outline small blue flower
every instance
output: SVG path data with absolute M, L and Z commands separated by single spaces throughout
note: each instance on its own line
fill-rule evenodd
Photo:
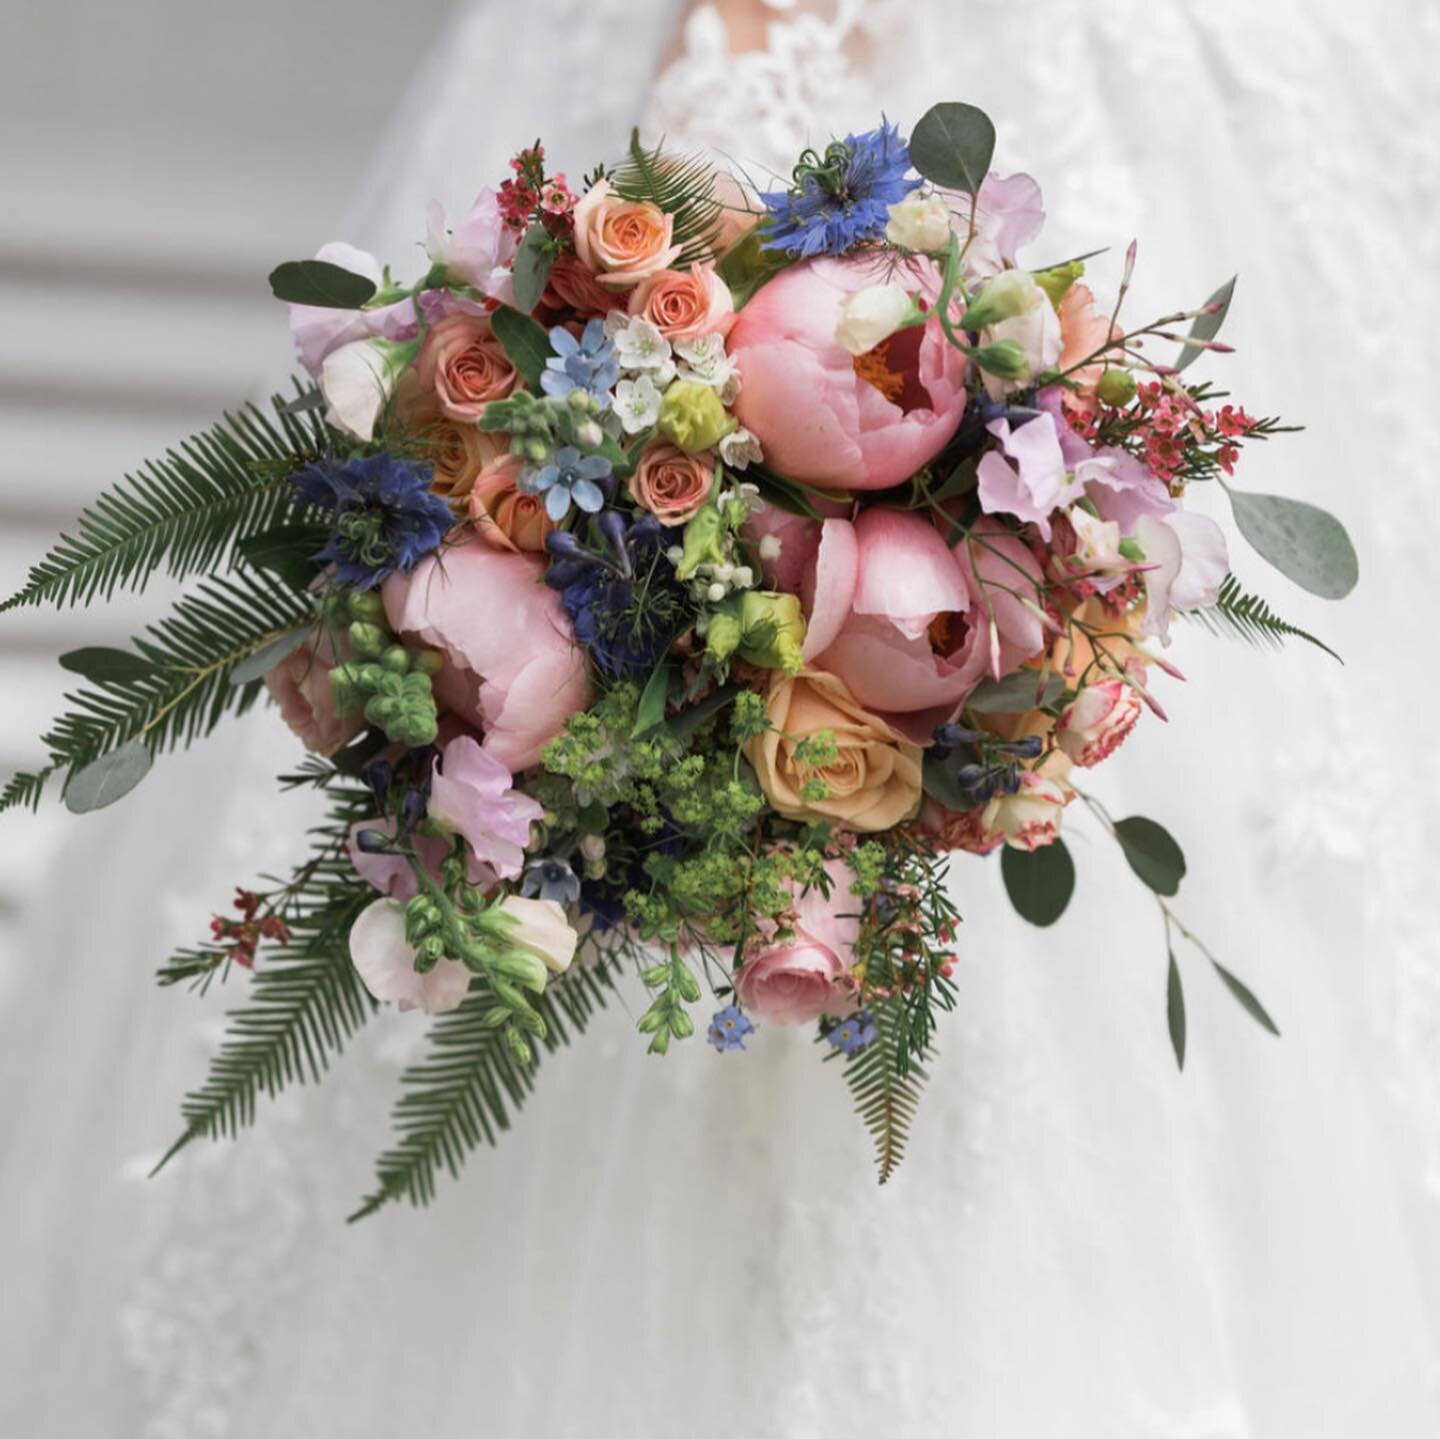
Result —
M 606 494 L 598 482 L 611 476 L 613 466 L 609 460 L 600 455 L 584 455 L 574 446 L 565 446 L 557 450 L 551 462 L 522 478 L 521 488 L 532 494 L 544 494 L 546 511 L 551 520 L 558 523 L 567 514 L 572 501 L 584 512 L 597 514 L 605 504 Z
M 582 883 L 569 864 L 557 857 L 545 857 L 529 863 L 524 870 L 521 887 L 521 896 L 562 903 L 570 903 L 579 899 Z
M 549 340 L 556 354 L 547 360 L 541 379 L 542 388 L 546 394 L 563 398 L 578 388 L 591 397 L 602 411 L 611 403 L 611 392 L 619 379 L 620 367 L 613 342 L 605 334 L 603 320 L 592 317 L 579 339 L 559 325 L 549 330 Z
M 711 1022 L 708 1033 L 708 1042 L 719 1052 L 745 1049 L 744 1038 L 755 1031 L 755 1026 L 737 1005 L 732 1004 L 716 1013 Z
M 872 1016 L 866 1011 L 861 1011 L 828 1031 L 826 1037 L 829 1042 L 847 1056 L 853 1055 L 868 1047 L 877 1037 L 878 1031 Z
M 455 519 L 447 502 L 431 492 L 433 467 L 383 453 L 339 462 L 321 462 L 308 465 L 290 478 L 299 501 L 331 513 L 332 533 L 314 559 L 335 566 L 334 580 L 341 585 L 368 591 L 393 572 L 409 573 L 423 556 L 439 548 Z
M 838 255 L 882 234 L 888 221 L 888 208 L 920 185 L 918 177 L 909 176 L 910 162 L 908 147 L 897 128 L 882 118 L 881 128 L 830 143 L 822 157 L 813 150 L 805 152 L 795 170 L 793 188 L 760 195 L 770 215 L 763 233 L 764 246 L 806 259 L 820 254 Z

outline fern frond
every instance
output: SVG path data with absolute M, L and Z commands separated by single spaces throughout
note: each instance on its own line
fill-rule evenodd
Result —
M 1258 646 L 1280 648 L 1286 638 L 1297 638 L 1317 647 L 1343 664 L 1339 655 L 1321 640 L 1277 616 L 1264 600 L 1255 595 L 1245 593 L 1234 575 L 1226 575 L 1214 607 L 1181 612 L 1216 635 L 1230 634 Z
M 323 420 L 314 410 L 297 412 L 277 395 L 272 398 L 273 417 L 249 405 L 124 478 L 81 514 L 75 536 L 63 535 L 44 560 L 32 568 L 24 588 L 0 605 L 0 611 L 48 602 L 59 607 L 110 598 L 118 588 L 139 592 L 162 565 L 173 579 L 226 567 L 233 562 L 236 541 L 277 524 L 291 503 L 288 475 L 304 460 L 329 451 L 329 436 Z
M 915 1057 L 907 1055 L 907 1028 L 903 1002 L 894 999 L 873 1003 L 871 1011 L 878 1033 L 870 1045 L 845 1059 L 845 1074 L 859 1117 L 873 1138 L 879 1183 L 885 1184 L 900 1164 L 919 1103 L 920 1091 L 928 1076 Z
M 37 811 L 48 780 L 56 771 L 56 766 L 51 765 L 37 771 L 16 773 L 0 794 L 0 812 L 16 807 L 23 806 L 33 811 Z
M 673 242 L 681 247 L 679 264 L 687 266 L 713 257 L 715 240 L 725 207 L 715 194 L 716 172 L 710 162 L 700 155 L 674 155 L 664 152 L 663 141 L 647 150 L 635 129 L 631 137 L 628 157 L 608 175 L 613 191 L 626 200 L 652 203 L 674 218 Z
M 36 804 L 46 776 L 60 770 L 75 771 L 139 736 L 153 755 L 210 733 L 227 713 L 244 714 L 260 695 L 261 681 L 232 686 L 229 678 L 235 665 L 273 640 L 309 620 L 314 615 L 310 600 L 279 580 L 259 572 L 239 569 L 232 578 L 214 578 L 177 603 L 174 610 L 133 642 L 135 652 L 154 667 L 138 678 L 98 682 L 91 688 L 65 696 L 70 708 L 41 739 L 49 753 L 49 765 L 40 774 L 16 775 L 0 797 L 0 811 L 17 804 Z
M 417 1207 L 432 1202 L 441 1170 L 456 1178 L 469 1153 L 483 1141 L 493 1146 L 534 1087 L 540 1056 L 528 1067 L 517 1062 L 500 1030 L 483 1022 L 497 1001 L 483 980 L 477 978 L 461 1007 L 437 1019 L 430 1033 L 431 1053 L 402 1076 L 403 1093 L 392 1114 L 399 1142 L 379 1158 L 376 1165 L 377 1187 L 350 1217 L 353 1222 L 402 1197 Z M 594 968 L 576 968 L 550 985 L 535 1007 L 546 1023 L 543 1049 L 549 1053 L 583 1032 L 613 986 L 611 971 L 603 957 Z

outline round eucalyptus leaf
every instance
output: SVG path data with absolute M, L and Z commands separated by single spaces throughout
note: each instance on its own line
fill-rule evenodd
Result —
M 269 280 L 273 296 L 284 301 L 323 308 L 358 309 L 365 305 L 376 293 L 376 284 L 370 279 L 327 261 L 312 259 L 282 263 L 270 273 Z
M 1119 821 L 1115 827 L 1116 836 L 1133 871 L 1149 887 L 1162 896 L 1175 896 L 1186 873 L 1186 862 L 1180 846 L 1163 826 L 1148 818 L 1137 816 Z
M 130 792 L 147 774 L 152 764 L 152 756 L 141 739 L 137 738 L 70 775 L 63 797 L 66 806 L 72 813 L 86 813 L 106 807 Z
M 916 171 L 937 185 L 972 195 L 977 193 L 989 169 L 995 148 L 996 132 L 991 119 L 979 107 L 959 102 L 935 104 L 916 124 L 909 141 L 910 159 Z
M 1322 598 L 1341 599 L 1350 593 L 1358 581 L 1358 558 L 1342 524 L 1325 510 L 1308 503 L 1279 496 L 1230 490 L 1230 497 L 1237 526 L 1256 552 L 1301 587 Z
M 1002 851 L 1001 866 L 1005 886 L 1012 904 L 1020 916 L 1036 926 L 1047 927 L 1055 923 L 1066 910 L 1076 884 L 1074 865 L 1063 840 L 1057 839 L 1049 845 L 1033 851 L 1027 851 L 1006 846 Z

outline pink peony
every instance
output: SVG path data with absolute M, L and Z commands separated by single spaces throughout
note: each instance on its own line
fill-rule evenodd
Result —
M 831 895 L 827 898 L 814 887 L 796 899 L 792 939 L 777 943 L 772 935 L 745 962 L 736 979 L 736 995 L 743 1008 L 760 1023 L 798 1025 L 813 1021 L 826 1014 L 841 1015 L 854 1006 L 855 992 L 850 972 L 859 931 L 859 900 L 849 891 L 854 878 L 848 865 L 838 859 L 826 862 L 826 871 L 831 880 Z
M 418 335 L 418 322 L 413 301 L 406 299 L 389 305 L 369 309 L 351 310 L 293 304 L 289 305 L 289 321 L 293 339 L 302 364 L 313 377 L 319 378 L 324 360 L 332 351 L 357 340 L 377 338 L 398 342 L 408 342 Z M 372 280 L 379 287 L 383 282 L 382 268 L 374 256 L 344 242 L 331 242 L 321 247 L 315 257 Z
M 933 324 L 904 329 L 864 356 L 854 357 L 835 339 L 845 297 L 874 284 L 874 266 L 867 261 L 825 258 L 789 267 L 764 286 L 740 312 L 727 343 L 744 383 L 734 409 L 739 422 L 758 437 L 768 464 L 795 481 L 838 490 L 882 489 L 899 483 L 934 458 L 957 431 L 965 409 L 965 359 Z M 933 298 L 939 279 L 932 263 L 917 259 L 901 281 Z
M 336 710 L 329 675 L 337 659 L 329 637 L 322 634 L 312 643 L 304 643 L 267 673 L 264 682 L 284 721 L 309 750 L 326 755 L 334 753 L 366 727 L 362 713 L 340 716 Z
M 514 774 L 538 762 L 542 750 L 570 716 L 586 708 L 594 694 L 582 652 L 578 649 L 558 595 L 542 583 L 543 565 L 528 555 L 503 553 L 475 538 L 424 560 L 409 576 L 391 575 L 382 588 L 386 612 L 393 629 L 443 653 L 447 662 L 435 682 L 437 698 L 457 715 L 483 732 L 482 748 Z
M 1140 715 L 1141 701 L 1134 688 L 1121 679 L 1113 676 L 1086 686 L 1062 714 L 1056 729 L 1056 739 L 1059 746 L 1074 763 L 1082 767 L 1093 767 L 1111 755 L 1131 732 Z

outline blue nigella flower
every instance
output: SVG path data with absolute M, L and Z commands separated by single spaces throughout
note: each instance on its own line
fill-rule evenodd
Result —
M 548 359 L 540 381 L 545 394 L 564 398 L 576 389 L 584 390 L 604 411 L 610 403 L 612 391 L 619 378 L 620 367 L 613 342 L 605 334 L 603 321 L 597 317 L 589 320 L 579 340 L 564 327 L 556 326 L 549 331 L 549 340 L 556 354 Z
M 910 162 L 908 147 L 896 127 L 883 119 L 879 129 L 831 142 L 823 156 L 806 150 L 795 169 L 792 189 L 761 194 L 769 216 L 764 232 L 764 246 L 804 258 L 843 254 L 859 243 L 882 235 L 888 221 L 888 208 L 920 185 L 920 178 L 909 176 Z
M 870 1045 L 877 1037 L 878 1031 L 872 1016 L 866 1011 L 861 1011 L 828 1031 L 826 1037 L 829 1042 L 847 1056 L 856 1054 Z
M 568 512 L 572 501 L 583 511 L 593 514 L 598 513 L 605 503 L 606 493 L 598 482 L 609 478 L 613 468 L 611 461 L 600 455 L 583 455 L 575 446 L 562 446 L 546 465 L 522 477 L 520 487 L 530 494 L 544 494 L 546 511 L 551 520 L 558 523 Z
M 716 1013 L 711 1022 L 708 1033 L 708 1042 L 719 1052 L 745 1049 L 744 1038 L 755 1031 L 755 1026 L 737 1005 L 731 1005 Z
M 563 903 L 573 902 L 579 898 L 582 883 L 569 864 L 557 857 L 545 857 L 529 863 L 522 874 L 521 896 Z
M 393 572 L 409 573 L 422 557 L 438 549 L 455 520 L 448 503 L 430 491 L 434 467 L 384 454 L 308 465 L 291 477 L 295 493 L 301 502 L 330 512 L 332 529 L 325 546 L 313 556 L 317 561 L 335 565 L 336 583 L 367 591 Z

